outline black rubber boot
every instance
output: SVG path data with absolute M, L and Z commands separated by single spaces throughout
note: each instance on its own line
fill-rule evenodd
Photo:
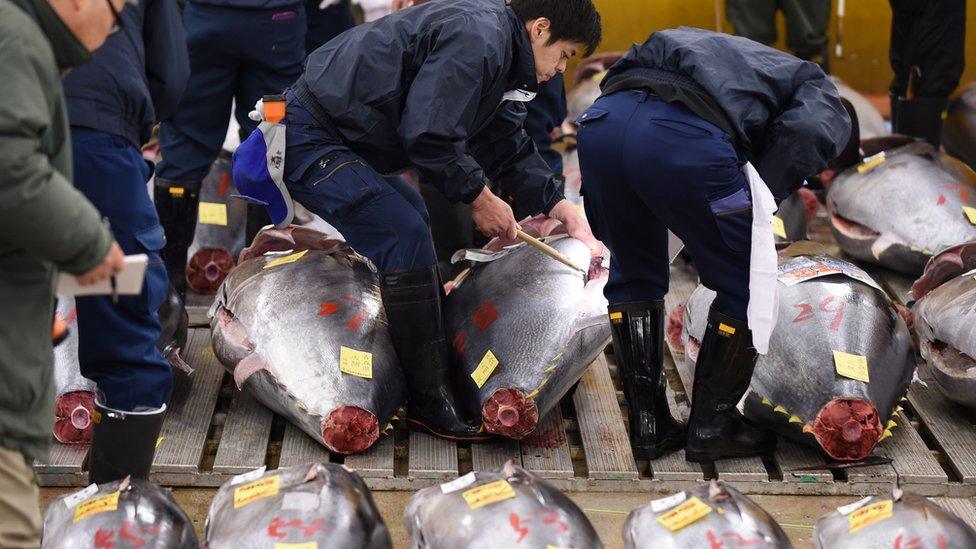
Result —
M 197 221 L 201 181 L 181 182 L 155 178 L 154 201 L 166 238 L 166 244 L 163 250 L 163 255 L 170 281 L 181 297 L 185 299 L 187 252 L 194 238 Z
M 688 426 L 686 442 L 686 459 L 692 462 L 713 461 L 718 459 L 755 456 L 771 452 L 776 446 L 776 437 L 772 432 L 752 426 L 735 407 L 748 388 L 758 355 L 752 345 L 752 337 L 746 322 L 732 318 L 712 309 L 709 315 L 707 328 L 701 344 L 695 371 L 691 415 Z
M 938 149 L 941 144 L 941 138 L 944 114 L 948 104 L 948 99 L 938 97 L 909 99 L 898 97 L 893 104 L 893 112 L 892 116 L 893 132 L 923 139 Z
M 101 404 L 99 396 L 95 400 L 94 424 L 89 457 L 89 482 L 99 484 L 116 480 L 129 476 L 140 479 L 146 479 L 149 474 L 166 409 L 165 405 L 161 408 L 142 411 L 126 412 L 109 408 Z
M 452 381 L 450 356 L 444 324 L 442 306 L 442 291 L 436 266 L 381 274 L 382 297 L 392 339 L 409 387 L 408 422 L 412 427 L 419 428 L 440 437 L 456 440 L 483 440 L 490 437 L 482 431 L 481 417 L 474 419 L 474 412 L 460 409 L 455 398 L 455 388 Z
M 672 417 L 666 398 L 666 379 L 663 372 L 664 332 L 664 302 L 659 300 L 611 305 L 608 309 L 611 325 L 614 355 L 619 371 L 622 387 L 630 410 L 629 419 L 631 441 L 635 457 L 639 459 L 653 459 L 682 448 L 685 436 L 683 426 Z

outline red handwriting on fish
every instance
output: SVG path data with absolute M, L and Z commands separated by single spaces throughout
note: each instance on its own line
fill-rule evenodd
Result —
M 306 524 L 300 519 L 293 519 L 289 521 L 284 521 L 279 517 L 275 517 L 269 524 L 267 530 L 267 536 L 271 538 L 282 539 L 286 538 L 289 530 L 294 529 L 300 531 L 303 536 L 310 537 L 319 532 L 326 533 L 330 531 L 325 525 L 325 518 L 317 518 Z
M 920 536 L 913 537 L 906 540 L 904 533 L 900 533 L 894 540 L 893 549 L 925 549 L 926 547 Z M 947 549 L 947 542 L 945 538 L 942 534 L 939 534 L 936 539 L 936 549 Z
M 516 542 L 521 543 L 528 535 L 530 531 L 529 527 L 534 521 L 549 527 L 554 533 L 563 533 L 569 530 L 568 524 L 564 521 L 558 511 L 553 509 L 540 509 L 526 516 L 522 516 L 516 513 L 511 513 L 509 517 L 509 522 L 513 529 L 518 535 Z
M 709 549 L 730 549 L 740 547 L 744 547 L 765 543 L 761 538 L 746 538 L 741 533 L 735 532 L 725 532 L 719 537 L 713 530 L 708 530 L 707 537 L 709 544 Z
M 118 542 L 125 542 L 125 547 L 138 548 L 145 547 L 147 536 L 152 537 L 158 536 L 160 529 L 158 526 L 138 526 L 134 521 L 126 521 L 118 531 L 100 529 L 96 531 L 94 545 L 96 549 L 113 549 L 117 546 L 116 537 L 118 533 Z
M 330 301 L 326 301 L 319 304 L 319 310 L 317 315 L 321 317 L 331 316 L 344 310 L 351 314 L 345 326 L 352 331 L 358 331 L 367 318 L 367 313 L 365 309 L 365 303 L 361 300 L 355 297 L 347 295 L 343 295 L 338 298 L 345 305 Z
M 830 306 L 834 301 L 834 296 L 829 296 L 821 301 L 818 306 L 819 311 L 826 313 L 832 313 L 833 317 L 828 327 L 833 331 L 837 331 L 842 323 L 847 302 L 841 301 L 831 309 Z M 799 314 L 793 319 L 793 323 L 798 323 L 806 321 L 814 317 L 815 313 L 813 306 L 808 303 L 801 303 L 792 305 L 800 310 Z
M 487 300 L 478 306 L 471 318 L 471 322 L 482 332 L 486 331 L 499 317 L 499 313 L 492 300 Z
M 943 185 L 947 190 L 952 191 L 958 192 L 959 195 L 962 202 L 969 202 L 970 198 L 970 189 L 967 185 L 955 183 L 948 183 Z

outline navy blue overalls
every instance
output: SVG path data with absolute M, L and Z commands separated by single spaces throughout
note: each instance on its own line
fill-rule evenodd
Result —
M 681 104 L 664 102 L 646 90 L 623 90 L 600 98 L 579 117 L 578 146 L 586 215 L 594 234 L 612 251 L 610 277 L 604 292 L 610 304 L 663 299 L 669 288 L 667 228 L 677 235 L 695 258 L 702 284 L 718 292 L 713 307 L 734 318 L 745 319 L 748 297 L 752 213 L 747 181 L 732 142 L 722 130 L 694 114 Z
M 567 104 L 563 74 L 558 74 L 550 80 L 539 85 L 538 95 L 526 105 L 527 115 L 524 124 L 525 131 L 535 144 L 544 160 L 556 174 L 563 174 L 563 161 L 561 153 L 552 148 L 552 133 L 555 128 L 559 127 L 567 116 Z
M 164 234 L 146 186 L 153 169 L 142 157 L 139 145 L 149 139 L 156 116 L 166 116 L 175 108 L 189 71 L 177 4 L 167 0 L 146 0 L 137 7 L 129 6 L 122 12 L 123 32 L 111 37 L 94 55 L 93 63 L 78 67 L 63 80 L 71 124 L 75 185 L 109 221 L 115 239 L 126 254 L 146 254 L 149 258 L 142 294 L 135 296 L 119 296 L 117 305 L 107 296 L 77 298 L 80 373 L 96 382 L 106 406 L 123 411 L 161 407 L 170 397 L 173 380 L 170 366 L 156 346 L 161 330 L 157 310 L 166 298 L 168 287 L 167 273 L 160 253 L 165 243 Z

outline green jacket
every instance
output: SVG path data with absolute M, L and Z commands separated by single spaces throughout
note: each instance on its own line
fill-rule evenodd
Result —
M 98 265 L 113 241 L 98 212 L 72 184 L 72 165 L 69 126 L 61 82 L 61 72 L 91 56 L 44 0 L 0 0 L 0 447 L 20 451 L 30 458 L 45 457 L 53 423 L 53 359 L 51 336 L 55 276 L 59 270 L 78 275 Z

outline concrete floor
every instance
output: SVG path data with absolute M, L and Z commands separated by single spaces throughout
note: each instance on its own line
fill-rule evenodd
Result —
M 838 506 L 853 502 L 860 498 L 852 496 L 833 497 L 817 496 L 754 496 L 754 500 L 774 516 L 787 533 L 797 549 L 813 547 L 810 540 L 813 526 L 817 519 Z M 629 511 L 663 495 L 661 494 L 633 493 L 570 493 L 569 495 L 587 514 L 608 549 L 623 548 L 621 529 Z M 373 496 L 390 531 L 396 549 L 409 548 L 409 538 L 402 522 L 402 512 L 413 493 L 407 492 L 373 492 Z M 202 542 L 204 521 L 215 489 L 174 488 L 173 492 L 178 502 L 191 518 Z M 47 488 L 41 490 L 41 504 L 43 509 L 55 499 L 78 489 Z

